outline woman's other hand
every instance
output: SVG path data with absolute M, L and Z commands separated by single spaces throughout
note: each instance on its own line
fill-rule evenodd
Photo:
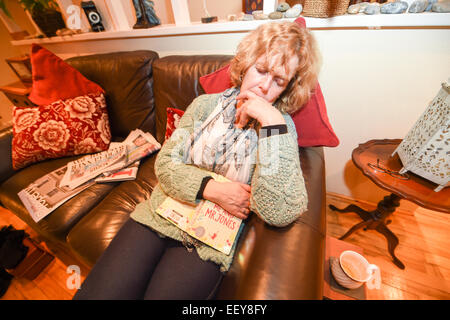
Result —
M 281 113 L 270 103 L 263 98 L 250 91 L 246 91 L 240 93 L 237 97 L 239 107 L 236 112 L 236 126 L 239 128 L 243 128 L 251 119 L 255 119 L 263 126 L 283 124 L 286 124 L 285 120 Z
M 248 217 L 249 212 L 251 187 L 247 184 L 236 182 L 218 182 L 214 180 L 210 180 L 207 184 L 203 192 L 203 198 L 215 203 L 231 214 L 239 218 L 244 219 Z

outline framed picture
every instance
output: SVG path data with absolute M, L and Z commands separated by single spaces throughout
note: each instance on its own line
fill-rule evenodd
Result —
M 11 68 L 16 74 L 24 85 L 29 87 L 32 83 L 32 70 L 30 61 L 30 57 L 27 55 L 23 56 L 10 58 L 5 59 L 5 60 Z
M 246 14 L 250 14 L 254 11 L 259 10 L 263 10 L 263 0 L 243 0 L 243 10 Z

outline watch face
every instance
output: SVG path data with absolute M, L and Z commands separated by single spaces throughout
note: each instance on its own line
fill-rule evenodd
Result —
M 14 69 L 21 79 L 31 79 L 32 77 L 30 70 L 23 64 L 22 63 L 14 62 L 10 62 L 11 67 Z

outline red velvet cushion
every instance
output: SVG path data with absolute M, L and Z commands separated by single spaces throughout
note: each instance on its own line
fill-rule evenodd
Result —
M 298 111 L 291 115 L 297 130 L 298 140 L 298 145 L 303 147 L 314 146 L 320 146 L 335 147 L 339 144 L 339 140 L 334 132 L 328 119 L 325 101 L 319 84 L 317 84 L 315 91 L 309 101 Z M 229 64 L 208 75 L 200 77 L 199 81 L 206 93 L 218 93 L 223 91 L 232 86 L 228 70 Z M 294 21 L 305 27 L 305 23 L 304 19 L 300 17 Z
M 232 85 L 229 70 L 230 65 L 229 64 L 212 73 L 204 76 L 200 77 L 199 81 L 206 93 L 211 94 L 220 93 L 233 86 Z
M 35 104 L 40 105 L 49 104 L 58 100 L 72 98 L 90 93 L 104 93 L 104 91 L 100 86 L 84 77 L 80 72 L 46 49 L 37 44 L 32 44 L 31 60 L 32 68 L 32 76 L 33 80 L 32 89 L 29 98 Z
M 108 149 L 111 137 L 108 117 L 103 89 L 83 76 L 75 69 L 49 51 L 37 45 L 33 44 L 31 59 L 33 78 L 33 85 L 30 100 L 39 105 L 38 107 L 13 107 L 13 129 L 12 154 L 13 168 L 17 170 L 38 161 L 48 159 L 102 151 Z
M 178 126 L 179 121 L 182 116 L 183 116 L 184 112 L 184 111 L 179 109 L 173 108 L 167 108 L 167 120 L 166 124 L 165 141 L 167 141 Z

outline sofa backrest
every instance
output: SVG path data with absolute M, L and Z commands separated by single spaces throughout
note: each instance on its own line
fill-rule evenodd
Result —
M 155 60 L 153 64 L 153 74 L 154 82 L 153 89 L 155 99 L 156 113 L 156 139 L 161 143 L 164 141 L 167 117 L 166 109 L 169 107 L 185 110 L 190 104 L 194 98 L 205 93 L 199 82 L 200 77 L 208 74 L 226 65 L 232 59 L 232 55 L 189 55 L 185 56 L 179 55 L 174 55 Z
M 106 91 L 106 99 L 112 134 L 114 140 L 119 140 L 126 137 L 132 129 L 139 128 L 155 135 L 155 111 L 153 93 L 152 65 L 154 60 L 158 59 L 158 55 L 155 51 L 140 50 L 139 51 L 119 52 L 100 54 L 69 58 L 66 61 L 82 73 L 85 77 L 101 86 Z

